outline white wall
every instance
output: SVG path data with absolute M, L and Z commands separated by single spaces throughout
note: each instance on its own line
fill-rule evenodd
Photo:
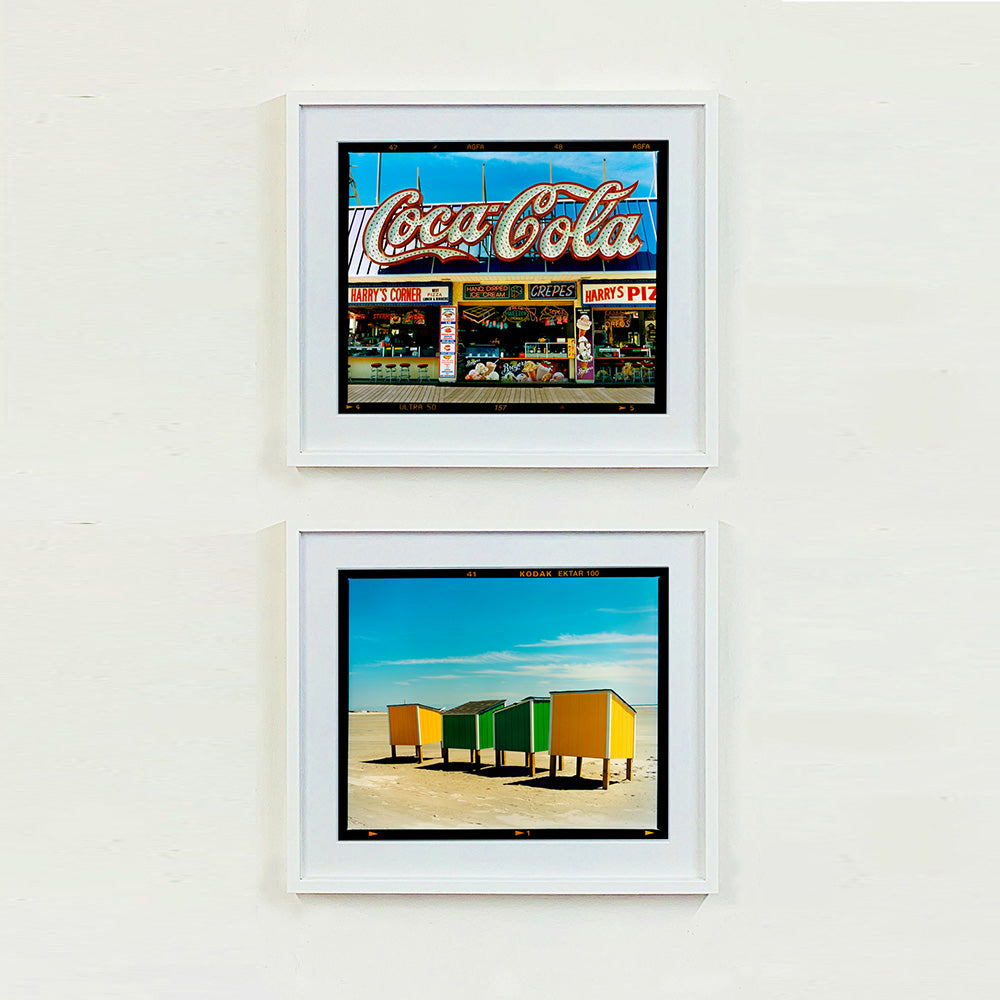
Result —
M 492 997 L 525 996 L 534 982 L 552 999 L 620 994 L 695 998 L 992 997 L 997 979 L 997 641 L 997 233 L 1000 228 L 1000 13 L 995 4 L 796 4 L 727 0 L 603 3 L 368 3 L 16 0 L 6 5 L 5 78 L 7 268 L 0 543 L 3 781 L 0 868 L 4 994 L 19 998 L 306 998 L 403 993 L 417 970 L 446 987 L 479 972 Z M 717 89 L 728 97 L 723 110 L 722 467 L 709 473 L 293 471 L 282 464 L 281 94 L 292 89 L 390 89 Z M 342 527 L 657 527 L 691 515 L 723 518 L 723 892 L 711 899 L 297 898 L 283 893 L 281 536 L 265 526 L 310 513 Z

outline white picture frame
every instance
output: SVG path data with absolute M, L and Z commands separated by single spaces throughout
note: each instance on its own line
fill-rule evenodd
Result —
M 705 894 L 718 891 L 717 603 L 718 525 L 685 527 L 667 531 L 607 532 L 346 532 L 291 524 L 287 530 L 287 675 L 288 891 L 296 893 Z M 339 632 L 338 611 L 340 571 L 463 569 L 470 566 L 513 569 L 544 566 L 593 568 L 667 567 L 669 571 L 666 646 L 661 655 L 668 657 L 665 726 L 666 746 L 658 749 L 670 815 L 669 834 L 660 839 L 564 840 L 525 837 L 480 841 L 393 841 L 341 838 L 340 796 L 338 754 L 346 753 L 347 737 L 337 730 L 348 709 L 341 704 L 343 659 L 348 637 Z
M 718 463 L 717 333 L 718 181 L 718 99 L 714 93 L 631 92 L 627 93 L 294 93 L 287 96 L 287 228 L 288 464 L 302 467 L 509 467 L 708 468 Z M 552 136 L 623 142 L 641 133 L 670 143 L 666 229 L 656 281 L 666 292 L 662 412 L 544 413 L 353 412 L 338 396 L 347 365 L 337 344 L 337 303 L 345 282 L 338 268 L 338 145 L 346 142 L 462 140 L 485 135 L 492 139 L 533 141 Z

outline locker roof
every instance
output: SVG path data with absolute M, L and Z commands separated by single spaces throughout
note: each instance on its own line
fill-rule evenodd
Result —
M 536 697 L 532 696 L 524 698 L 505 706 L 504 710 L 512 708 L 530 702 L 549 702 L 551 698 L 543 697 Z
M 636 710 L 617 693 L 612 689 L 606 687 L 601 689 L 579 689 L 559 691 L 552 691 L 549 695 L 562 694 L 604 693 L 609 693 L 615 697 L 622 705 L 634 714 Z
M 415 703 L 409 702 L 407 703 L 400 703 L 389 705 L 387 705 L 387 708 L 398 707 L 418 707 L 426 709 L 430 711 L 439 712 L 442 710 L 440 709 L 425 705 L 421 703 Z
M 491 700 L 474 701 L 468 702 L 443 712 L 444 715 L 477 715 L 499 706 L 505 705 L 505 699 L 489 699 Z

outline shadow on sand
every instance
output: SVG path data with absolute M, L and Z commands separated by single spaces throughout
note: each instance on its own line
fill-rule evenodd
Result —
M 469 761 L 451 761 L 446 763 L 442 760 L 438 760 L 432 763 L 425 763 L 421 765 L 421 769 L 427 770 L 444 771 L 463 771 L 471 773 L 478 773 L 483 769 L 483 765 L 477 765 Z
M 452 761 L 446 764 L 442 761 L 422 765 L 421 769 L 425 770 L 446 771 L 458 771 L 494 779 L 502 779 L 517 776 L 529 776 L 531 770 L 527 767 L 520 766 L 485 764 L 476 765 L 467 761 Z M 540 775 L 540 770 L 536 768 L 536 776 Z
M 590 790 L 602 787 L 602 779 L 579 777 L 558 773 L 554 778 L 550 777 L 548 767 L 536 767 L 536 776 L 530 777 L 530 768 L 522 765 L 499 765 L 484 763 L 478 765 L 469 761 L 450 761 L 446 763 L 441 759 L 420 763 L 415 755 L 397 755 L 395 759 L 390 756 L 362 761 L 367 764 L 390 765 L 405 763 L 415 763 L 422 770 L 445 772 L 462 772 L 492 779 L 515 779 L 519 776 L 520 780 L 507 780 L 507 784 L 566 790 Z M 613 776 L 610 784 L 619 783 Z
M 602 787 L 603 781 L 599 778 L 595 779 L 582 777 L 557 775 L 554 779 L 547 773 L 538 774 L 533 778 L 529 777 L 519 781 L 510 782 L 509 784 L 565 790 L 591 790 Z

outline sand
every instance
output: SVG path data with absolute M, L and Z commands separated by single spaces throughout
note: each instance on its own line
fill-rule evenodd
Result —
M 610 788 L 602 789 L 602 760 L 584 759 L 581 778 L 575 776 L 576 758 L 565 758 L 563 770 L 550 780 L 548 754 L 536 754 L 536 776 L 531 778 L 522 753 L 507 752 L 505 767 L 496 767 L 492 750 L 481 751 L 483 766 L 477 771 L 469 761 L 469 751 L 451 750 L 449 765 L 443 763 L 440 744 L 424 745 L 424 763 L 418 764 L 411 747 L 397 748 L 397 761 L 391 761 L 386 713 L 349 713 L 348 828 L 373 830 L 396 829 L 655 829 L 657 754 L 656 735 L 657 711 L 654 707 L 637 709 L 636 748 L 632 781 L 625 781 L 625 761 L 611 761 Z

